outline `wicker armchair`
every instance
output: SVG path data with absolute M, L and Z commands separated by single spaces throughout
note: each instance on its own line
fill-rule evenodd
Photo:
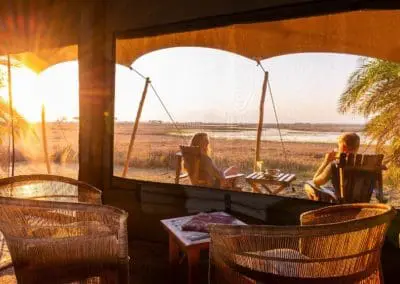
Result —
M 380 262 L 381 249 L 388 226 L 396 211 L 388 206 L 380 204 L 352 204 L 332 206 L 308 212 L 301 214 L 301 226 L 246 226 L 214 225 L 210 227 L 211 240 L 210 249 L 210 283 L 347 283 L 381 283 Z
M 102 204 L 101 191 L 95 187 L 83 182 L 70 178 L 60 176 L 40 174 L 33 175 L 23 175 L 0 179 L 0 197 L 8 197 L 40 200 L 82 203 Z
M 3 233 L 7 242 L 11 255 L 16 276 L 18 283 L 68 283 L 74 281 L 90 279 L 91 283 L 99 281 L 103 283 L 128 283 L 129 275 L 129 264 L 127 234 L 127 213 L 119 209 L 103 205 L 41 201 L 0 197 L 0 229 Z
M 102 204 L 102 192 L 98 189 L 86 183 L 78 181 L 74 179 L 60 176 L 40 174 L 33 175 L 23 175 L 0 179 L 0 197 L 10 197 L 17 198 L 63 202 Z M 3 269 L 8 269 L 12 264 L 10 253 L 2 233 L 0 231 L 0 274 Z

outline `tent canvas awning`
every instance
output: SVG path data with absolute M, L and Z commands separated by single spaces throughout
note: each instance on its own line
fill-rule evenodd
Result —
M 385 11 L 369 10 L 286 20 L 233 25 L 208 29 L 143 37 L 123 39 L 117 39 L 116 46 L 116 63 L 129 66 L 138 58 L 143 55 L 160 49 L 184 46 L 188 47 L 203 47 L 219 49 L 235 53 L 251 59 L 260 60 L 286 54 L 306 52 L 331 52 L 352 54 L 384 59 L 395 62 L 400 62 L 400 30 L 397 25 L 400 21 L 400 10 L 389 10 Z M 35 71 L 40 72 L 52 65 L 67 61 L 76 60 L 78 56 L 77 44 L 64 47 L 55 49 L 46 49 L 13 55 L 13 58 Z

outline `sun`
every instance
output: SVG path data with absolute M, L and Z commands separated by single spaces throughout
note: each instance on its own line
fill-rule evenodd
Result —
M 21 67 L 13 67 L 11 71 L 11 75 L 12 81 L 11 80 L 12 91 L 13 107 L 27 120 L 31 122 L 38 121 L 40 118 L 40 112 L 38 117 L 36 113 L 37 107 L 40 103 L 35 93 L 37 75 L 33 72 L 27 68 Z M 5 81 L 5 87 L 1 89 L 0 94 L 6 101 L 9 101 L 8 84 L 8 78 L 6 72 L 4 77 Z
M 73 61 L 55 65 L 47 69 L 39 75 L 38 82 L 37 91 L 40 95 L 42 101 L 46 108 L 46 119 L 49 121 L 53 121 L 65 118 L 71 120 L 75 117 L 79 116 L 79 84 L 78 65 L 77 61 Z
M 24 67 L 12 67 L 12 74 L 13 105 L 17 112 L 24 116 L 27 121 L 32 122 L 36 122 L 41 121 L 41 113 L 42 105 L 44 105 L 46 110 L 46 121 L 55 121 L 62 118 L 72 119 L 74 117 L 78 116 L 79 105 L 78 94 L 78 67 L 76 62 L 68 62 L 52 66 L 38 75 L 29 69 Z M 8 90 L 6 86 L 0 90 L 0 95 L 8 102 Z

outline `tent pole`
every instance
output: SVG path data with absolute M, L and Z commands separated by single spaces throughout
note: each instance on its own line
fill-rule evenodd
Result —
M 8 53 L 7 58 L 7 64 L 8 82 L 8 86 L 9 104 L 9 108 L 11 124 L 11 139 L 12 157 L 11 172 L 11 176 L 14 176 L 15 170 L 15 144 L 14 123 L 14 118 L 13 103 L 12 84 L 11 65 L 10 56 Z
M 139 105 L 132 133 L 129 146 L 126 160 L 124 166 L 122 177 L 126 177 L 127 172 L 129 167 L 129 162 L 134 142 L 136 134 L 144 103 L 148 88 L 148 87 L 150 83 L 150 78 L 146 78 L 146 80 L 141 99 Z
M 41 115 L 41 125 L 42 131 L 43 147 L 46 165 L 48 175 L 49 174 L 51 174 L 51 170 L 48 152 L 48 148 L 46 130 L 46 125 L 45 110 L 45 106 L 43 102 L 42 106 Z
M 257 167 L 257 163 L 260 159 L 260 149 L 261 137 L 263 125 L 264 109 L 264 105 L 267 87 L 268 77 L 269 74 L 266 70 L 264 73 L 264 79 L 262 87 L 262 91 L 260 103 L 259 108 L 259 119 L 257 133 L 256 144 L 256 148 L 254 166 L 253 170 L 256 171 Z

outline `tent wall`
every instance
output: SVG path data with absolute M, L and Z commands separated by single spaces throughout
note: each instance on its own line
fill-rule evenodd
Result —
M 129 31 L 137 35 L 150 35 L 149 32 L 158 33 L 165 33 L 166 31 L 175 32 L 179 30 L 189 30 L 227 25 L 240 22 L 245 23 L 250 22 L 293 18 L 352 10 L 390 8 L 397 7 L 395 1 L 382 0 L 378 1 L 370 0 L 360 0 L 356 1 L 340 0 L 251 0 L 244 1 L 238 0 L 209 0 L 195 1 L 173 0 L 166 1 L 154 0 L 140 0 L 136 1 L 124 0 L 109 2 L 108 19 L 110 29 L 118 32 Z
M 33 51 L 44 48 L 78 44 L 79 70 L 80 120 L 79 151 L 79 178 L 104 190 L 104 202 L 125 209 L 130 213 L 129 222 L 129 236 L 133 238 L 142 238 L 150 240 L 165 240 L 159 222 L 160 218 L 173 216 L 198 210 L 221 209 L 236 211 L 257 221 L 273 224 L 285 224 L 297 222 L 300 212 L 324 205 L 305 200 L 290 199 L 282 197 L 255 195 L 244 193 L 228 193 L 216 190 L 201 190 L 190 187 L 141 182 L 116 178 L 112 178 L 113 166 L 114 98 L 115 62 L 115 35 L 140 37 L 195 30 L 240 23 L 315 15 L 322 13 L 392 6 L 393 1 L 303 0 L 246 0 L 204 0 L 198 1 L 176 0 L 167 1 L 155 0 L 140 1 L 118 0 L 73 1 L 65 0 L 17 0 L 0 2 L 1 35 L 0 54 Z M 398 235 L 400 222 L 396 219 L 389 233 L 390 238 L 398 247 Z M 399 259 L 399 248 L 389 250 L 393 256 L 392 260 L 383 263 L 384 270 Z M 390 37 L 395 41 L 400 37 L 395 34 Z M 364 42 L 358 42 L 358 46 L 363 49 Z M 394 54 L 399 53 L 397 49 L 393 49 Z M 165 47 L 164 43 L 156 48 Z
M 79 49 L 87 45 L 88 50 L 92 49 L 97 58 L 79 51 L 81 61 L 83 56 L 90 57 L 88 67 L 80 67 L 80 82 L 86 84 L 83 76 L 94 76 L 98 82 L 103 82 L 96 91 L 102 94 L 92 99 L 82 99 L 85 95 L 83 86 L 80 90 L 81 103 L 80 166 L 80 178 L 96 185 L 106 190 L 110 188 L 113 164 L 113 140 L 114 92 L 114 78 L 110 79 L 107 75 L 114 74 L 115 70 L 110 64 L 115 62 L 115 49 L 114 36 L 129 36 L 132 32 L 138 36 L 156 35 L 168 32 L 173 33 L 204 28 L 208 25 L 217 25 L 218 19 L 225 18 L 224 24 L 233 24 L 237 21 L 247 22 L 253 19 L 262 20 L 277 19 L 279 15 L 283 17 L 294 17 L 335 11 L 350 10 L 365 7 L 377 8 L 376 1 L 357 1 L 357 5 L 348 5 L 349 1 L 296 1 L 292 0 L 272 1 L 261 1 L 251 0 L 246 2 L 233 0 L 208 1 L 200 1 L 195 3 L 181 0 L 167 1 L 130 1 L 126 0 L 112 1 L 86 1 L 85 12 L 81 12 Z M 240 44 L 256 40 L 256 34 L 261 32 L 264 37 L 263 30 L 268 31 L 276 23 L 271 23 L 272 26 L 258 26 L 260 30 L 254 29 L 250 26 L 236 26 L 229 34 L 229 30 L 217 31 L 216 45 L 211 47 L 237 47 L 230 50 L 249 56 L 256 54 L 265 57 L 251 46 Z M 144 53 L 157 49 L 171 46 L 169 38 L 164 42 L 156 38 L 156 44 L 142 45 L 147 39 L 138 39 L 143 41 L 129 48 L 133 55 L 124 63 L 128 64 Z M 300 45 L 297 50 L 305 50 L 314 43 L 324 39 L 323 29 L 312 39 L 306 38 L 306 45 Z M 245 41 L 240 42 L 236 40 L 229 46 L 230 42 L 218 41 L 225 32 L 228 36 L 235 35 L 239 38 L 250 35 Z M 264 50 L 272 49 L 276 53 L 289 36 L 284 33 L 277 46 L 263 46 Z M 347 27 L 339 27 L 339 31 L 334 29 L 335 21 L 328 28 L 328 32 L 345 33 Z M 209 38 L 210 34 L 194 35 L 193 45 L 197 43 L 199 39 Z M 89 18 L 85 13 L 92 13 L 98 22 L 93 24 L 87 24 Z M 395 44 L 390 51 L 384 50 L 385 54 L 392 54 L 399 55 Z M 93 36 L 102 38 L 96 43 L 88 43 Z M 177 44 L 184 44 L 187 37 L 183 36 L 178 40 Z M 266 33 L 264 41 L 270 43 L 275 43 Z M 351 46 L 358 48 L 366 44 L 358 42 Z M 325 39 L 326 46 L 336 41 L 332 37 L 330 41 Z M 387 1 L 379 1 L 381 7 L 387 7 Z M 253 54 L 244 54 L 245 50 L 252 50 Z M 390 31 L 398 31 L 390 24 Z M 305 28 L 313 26 L 306 21 Z M 90 67 L 98 64 L 103 67 L 97 68 Z M 356 28 L 352 33 L 356 34 L 360 32 Z M 374 50 L 375 46 L 371 45 L 369 50 Z M 284 52 L 294 52 L 290 48 Z M 85 103 L 87 112 L 83 112 Z M 335 48 L 340 49 L 343 45 Z
M 164 25 L 186 21 L 192 21 L 208 17 L 209 25 L 216 21 L 209 18 L 217 16 L 220 20 L 228 15 L 232 19 L 234 14 L 248 13 L 255 10 L 270 9 L 285 6 L 294 7 L 300 4 L 309 4 L 313 2 L 309 0 L 251 0 L 247 1 L 235 0 L 223 0 L 215 1 L 211 0 L 195 1 L 172 0 L 168 1 L 150 0 L 141 0 L 137 1 L 123 0 L 118 1 L 109 2 L 109 17 L 108 21 L 111 29 L 116 31 L 139 30 L 146 29 L 150 27 L 160 27 Z M 225 24 L 232 24 L 228 20 L 224 19 Z M 145 11 L 140 13 L 137 11 Z M 191 25 L 192 29 L 195 26 Z
M 109 204 L 120 205 L 123 199 L 129 200 L 124 208 L 129 212 L 130 239 L 143 239 L 153 241 L 167 241 L 159 220 L 200 212 L 211 211 L 227 211 L 239 216 L 246 221 L 257 224 L 292 225 L 298 224 L 300 214 L 305 211 L 319 208 L 327 204 L 305 200 L 241 192 L 235 192 L 227 190 L 211 189 L 180 185 L 127 180 L 123 178 L 113 177 L 113 189 L 104 193 Z

